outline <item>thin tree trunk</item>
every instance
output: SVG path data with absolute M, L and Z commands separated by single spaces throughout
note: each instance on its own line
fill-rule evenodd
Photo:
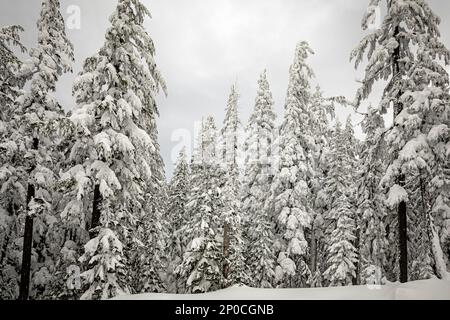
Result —
M 317 247 L 315 231 L 314 226 L 314 221 L 312 225 L 311 236 L 311 250 L 310 269 L 311 273 L 313 276 L 316 270 L 317 256 Z
M 34 199 L 35 195 L 35 187 L 33 183 L 29 183 L 27 190 L 27 213 L 25 223 L 25 227 L 23 241 L 22 263 L 21 268 L 21 276 L 19 292 L 19 300 L 27 300 L 29 296 L 29 285 L 30 279 L 31 263 L 33 228 L 33 218 L 30 214 L 30 202 Z M 38 150 L 39 141 L 36 137 L 33 140 L 32 150 Z M 30 175 L 35 168 L 35 164 L 29 170 Z
M 90 237 L 91 239 L 95 237 L 97 235 L 97 231 L 93 229 L 98 227 L 100 223 L 100 218 L 101 212 L 100 208 L 102 199 L 100 191 L 100 187 L 97 183 L 94 188 L 93 206 L 92 213 L 90 229 Z
M 228 261 L 229 251 L 230 242 L 229 229 L 229 224 L 225 222 L 224 226 L 223 245 L 223 254 L 224 258 L 223 271 L 223 275 L 224 279 L 228 279 L 229 271 L 229 265 Z
M 361 264 L 360 251 L 360 227 L 358 226 L 356 230 L 355 249 L 356 247 L 357 255 L 357 260 L 358 258 L 356 265 L 355 277 L 353 277 L 352 282 L 353 285 L 359 285 L 360 283 Z

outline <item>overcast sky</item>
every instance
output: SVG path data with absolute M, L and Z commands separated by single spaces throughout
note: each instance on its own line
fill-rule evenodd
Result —
M 227 98 L 231 85 L 236 81 L 240 95 L 239 108 L 242 122 L 246 124 L 254 103 L 258 76 L 266 67 L 274 98 L 278 119 L 281 120 L 287 86 L 289 66 L 292 62 L 296 42 L 307 40 L 316 53 L 309 61 L 316 74 L 315 84 L 319 84 L 327 96 L 343 95 L 352 99 L 358 86 L 355 80 L 362 74 L 355 71 L 349 60 L 349 54 L 364 34 L 360 27 L 361 19 L 366 9 L 368 0 L 167 0 L 143 0 L 152 13 L 153 19 L 146 21 L 147 30 L 155 42 L 157 52 L 156 61 L 167 83 L 169 94 L 166 99 L 162 94 L 158 98 L 161 116 L 159 120 L 159 139 L 168 175 L 171 176 L 173 155 L 179 150 L 179 142 L 172 139 L 184 131 L 193 135 L 194 123 L 210 113 L 220 125 L 224 116 Z M 58 84 L 58 99 L 68 110 L 74 106 L 71 90 L 74 77 L 80 70 L 84 59 L 94 54 L 103 44 L 105 30 L 109 26 L 108 18 L 113 11 L 117 0 L 61 0 L 62 12 L 66 18 L 74 17 L 66 11 L 74 4 L 80 8 L 81 25 L 79 29 L 68 29 L 68 36 L 74 44 L 76 61 L 73 74 L 64 76 Z M 0 25 L 20 24 L 25 28 L 24 43 L 28 46 L 34 46 L 36 41 L 36 30 L 35 23 L 39 14 L 40 0 L 0 0 Z M 442 19 L 441 30 L 443 42 L 450 48 L 450 0 L 429 0 L 431 7 Z M 337 115 L 344 122 L 349 111 L 339 107 Z M 356 126 L 361 119 L 355 115 L 353 120 Z M 361 129 L 355 128 L 359 136 Z

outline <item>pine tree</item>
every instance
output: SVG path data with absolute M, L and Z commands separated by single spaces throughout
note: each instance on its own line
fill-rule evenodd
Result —
M 371 284 L 381 284 L 381 280 L 385 276 L 387 260 L 386 253 L 388 249 L 388 243 L 386 231 L 385 220 L 389 210 L 385 206 L 381 188 L 379 186 L 381 178 L 385 171 L 384 156 L 384 143 L 382 136 L 384 125 L 384 119 L 379 115 L 378 111 L 370 106 L 365 117 L 362 127 L 366 137 L 360 161 L 357 177 L 357 199 L 358 203 L 357 207 L 358 227 L 360 231 L 360 245 L 359 249 L 361 274 L 361 282 Z
M 245 145 L 245 166 L 242 202 L 243 222 L 248 240 L 246 254 L 246 262 L 250 271 L 251 285 L 254 287 L 271 288 L 274 282 L 275 254 L 273 250 L 274 234 L 274 223 L 272 215 L 267 209 L 266 203 L 270 196 L 270 186 L 274 178 L 273 157 L 273 146 L 275 137 L 275 114 L 273 110 L 274 103 L 267 78 L 265 69 L 258 82 L 258 90 L 253 111 L 250 117 L 247 127 L 247 139 Z
M 189 165 L 187 161 L 185 148 L 183 148 L 178 157 L 175 167 L 172 179 L 169 186 L 169 194 L 167 214 L 167 218 L 170 223 L 170 241 L 167 246 L 170 248 L 171 272 L 180 264 L 183 258 L 183 255 L 186 250 L 187 244 L 188 234 L 185 233 L 185 227 L 190 221 L 186 208 L 188 195 L 190 188 L 190 176 Z M 176 275 L 172 280 L 172 287 L 169 291 L 177 293 L 182 291 L 184 284 L 180 282 Z
M 28 299 L 30 292 L 30 279 L 35 286 L 32 290 L 32 296 L 39 295 L 39 286 L 44 286 L 51 280 L 50 269 L 53 265 L 52 257 L 53 253 L 50 247 L 54 240 L 52 227 L 57 220 L 52 211 L 52 191 L 56 178 L 56 174 L 53 170 L 56 150 L 55 143 L 57 137 L 63 135 L 66 125 L 62 108 L 53 96 L 58 78 L 63 74 L 71 71 L 71 63 L 73 59 L 73 48 L 65 33 L 65 27 L 63 18 L 60 12 L 60 4 L 58 0 L 43 0 L 40 15 L 37 23 L 38 39 L 37 46 L 29 52 L 31 58 L 21 66 L 20 75 L 24 79 L 29 79 L 29 87 L 19 93 L 14 103 L 14 111 L 8 115 L 11 119 L 8 136 L 4 138 L 9 145 L 10 156 L 17 160 L 10 162 L 15 167 L 14 174 L 22 176 L 16 180 L 15 189 L 21 185 L 23 205 L 26 210 L 22 255 L 20 288 L 19 299 Z
M 332 165 L 328 173 L 325 187 L 328 198 L 328 202 L 327 206 L 328 210 L 325 214 L 326 262 L 326 268 L 323 275 L 329 285 L 348 285 L 352 284 L 352 278 L 356 276 L 356 272 L 357 252 L 354 246 L 355 234 L 354 234 L 356 225 L 354 219 L 355 213 L 349 200 L 352 195 L 350 179 L 350 169 L 351 171 L 348 149 L 344 141 L 346 134 L 342 129 L 338 120 L 334 131 L 334 136 L 331 147 L 330 160 Z
M 411 192 L 406 186 L 407 180 L 425 184 L 422 188 L 428 189 L 429 181 L 446 181 L 438 177 L 448 161 L 448 155 L 442 146 L 448 141 L 448 130 L 440 130 L 448 126 L 448 75 L 438 60 L 449 63 L 449 52 L 440 40 L 439 26 L 440 20 L 432 11 L 424 0 L 388 0 L 387 5 L 387 13 L 380 29 L 365 37 L 352 54 L 357 67 L 361 62 L 366 51 L 369 60 L 362 86 L 357 95 L 356 106 L 368 97 L 375 82 L 381 80 L 388 81 L 381 102 L 380 114 L 386 113 L 392 102 L 394 118 L 393 126 L 386 135 L 388 153 L 392 155 L 387 172 L 382 182 L 390 190 L 388 194 L 409 195 L 400 199 L 390 198 L 390 203 L 397 207 L 397 219 L 398 223 L 400 282 L 408 282 L 408 220 L 412 219 L 416 210 L 430 210 L 415 208 L 413 203 L 407 203 L 407 198 L 411 199 Z M 448 277 L 442 251 L 433 221 L 433 215 L 440 216 L 442 211 L 422 212 L 423 217 L 428 217 L 433 254 L 438 275 L 443 278 Z M 380 4 L 381 0 L 371 0 L 371 6 L 363 20 L 363 28 L 367 28 L 368 23 L 374 14 L 374 8 Z M 445 188 L 446 183 L 439 183 L 431 200 L 432 204 Z M 428 137 L 435 130 L 441 133 L 436 136 Z M 433 167 L 431 174 L 424 172 Z
M 313 163 L 311 153 L 313 141 L 311 134 L 310 121 L 311 114 L 310 109 L 311 97 L 309 80 L 314 75 L 311 69 L 306 63 L 306 59 L 313 52 L 305 41 L 297 45 L 294 61 L 290 69 L 290 78 L 285 107 L 285 114 L 280 130 L 280 156 L 279 171 L 273 185 L 273 195 L 274 211 L 277 219 L 279 239 L 278 257 L 276 271 L 276 280 L 279 285 L 285 287 L 305 287 L 310 278 L 310 271 L 307 262 L 308 245 L 305 235 L 305 229 L 310 227 L 312 218 L 311 197 L 311 191 L 308 183 L 312 174 Z
M 329 218 L 335 220 L 336 226 L 330 235 L 329 244 L 327 249 L 328 253 L 328 268 L 324 273 L 324 278 L 327 279 L 331 286 L 344 286 L 352 284 L 352 278 L 356 276 L 355 272 L 356 268 L 355 264 L 357 260 L 356 250 L 353 244 L 355 237 L 354 233 L 355 224 L 352 215 L 351 206 L 347 197 L 345 194 L 341 194 L 335 201 L 334 208 L 330 211 Z
M 156 195 L 150 191 L 158 187 L 154 184 L 154 164 L 161 161 L 155 155 L 157 148 L 155 121 L 158 113 L 154 95 L 162 88 L 165 92 L 165 85 L 154 61 L 154 44 L 143 26 L 145 17 L 151 14 L 139 0 L 120 0 L 116 9 L 110 19 L 111 25 L 107 30 L 104 44 L 97 54 L 85 61 L 83 70 L 75 81 L 73 89 L 77 105 L 71 117 L 76 133 L 76 139 L 69 158 L 72 167 L 67 173 L 72 179 L 73 188 L 78 192 L 76 197 L 67 199 L 66 216 L 85 221 L 90 233 L 92 241 L 102 241 L 100 236 L 122 243 L 122 248 L 117 250 L 110 246 L 105 248 L 116 251 L 102 253 L 112 255 L 123 254 L 124 273 L 116 274 L 116 278 L 126 278 L 122 282 L 131 284 L 134 288 L 122 288 L 122 291 L 139 291 L 143 289 L 153 291 L 147 284 L 156 281 L 155 287 L 162 282 L 158 273 L 143 274 L 140 282 L 136 283 L 134 273 L 143 264 L 148 271 L 148 264 L 160 260 L 158 250 L 160 245 L 154 235 L 162 228 L 155 223 L 160 217 L 156 209 L 148 210 L 148 204 Z M 148 231 L 147 238 L 140 240 L 138 226 L 142 223 Z M 99 279 L 85 278 L 84 286 L 89 288 L 87 292 L 91 292 L 91 288 Z M 100 290 L 112 294 L 120 291 L 109 291 L 105 289 L 109 284 L 103 280 Z M 99 265 L 84 264 L 90 270 L 95 270 Z
M 123 245 L 112 230 L 107 228 L 103 228 L 99 230 L 98 235 L 89 241 L 85 246 L 84 254 L 80 259 L 81 262 L 86 263 L 91 267 L 81 275 L 90 285 L 88 289 L 82 294 L 81 299 L 91 300 L 94 299 L 105 299 L 116 296 L 130 293 L 126 279 L 122 276 L 125 272 L 125 259 L 123 251 Z
M 335 103 L 340 101 L 336 98 L 326 98 L 318 85 L 312 97 L 311 110 L 311 127 L 315 143 L 315 147 L 312 151 L 314 168 L 314 174 L 311 181 L 312 191 L 313 216 L 309 235 L 310 251 L 310 268 L 312 276 L 310 285 L 313 287 L 322 286 L 322 280 L 323 266 L 325 266 L 325 244 L 326 240 L 324 236 L 325 227 L 324 220 L 324 216 L 328 209 L 327 206 L 328 196 L 325 191 L 326 178 L 331 165 L 329 160 L 330 154 L 330 146 L 333 135 L 332 129 L 329 121 L 335 117 Z
M 14 114 L 14 102 L 18 96 L 26 79 L 19 73 L 22 63 L 13 51 L 14 46 L 23 52 L 27 49 L 20 43 L 20 34 L 24 29 L 19 26 L 0 27 L 0 183 L 1 187 L 0 192 L 0 285 L 0 299 L 13 299 L 18 296 L 19 280 L 18 274 L 20 265 L 18 261 L 20 251 L 15 243 L 20 236 L 20 226 L 19 215 L 23 212 L 26 191 L 26 176 L 20 163 L 20 157 L 17 157 L 19 146 L 10 138 L 10 134 L 13 129 L 11 119 Z
M 224 203 L 223 220 L 223 267 L 222 265 L 223 280 L 222 287 L 226 287 L 241 282 L 246 282 L 246 272 L 242 255 L 244 248 L 244 240 L 242 236 L 241 225 L 241 211 L 239 193 L 241 189 L 240 174 L 240 170 L 238 162 L 240 147 L 239 130 L 241 125 L 238 114 L 238 100 L 239 96 L 233 84 L 227 104 L 226 113 L 221 132 L 222 150 L 222 162 L 227 173 L 225 176 L 225 184 L 223 187 L 223 199 Z
M 222 250 L 223 240 L 223 226 L 222 222 L 223 206 L 223 198 L 220 186 L 224 184 L 224 178 L 217 160 L 217 133 L 213 117 L 208 117 L 206 121 L 202 126 L 197 153 L 194 157 L 197 161 L 193 162 L 191 166 L 191 187 L 188 197 L 187 214 L 191 218 L 183 232 L 190 238 L 182 263 L 176 268 L 176 274 L 186 282 L 186 293 L 200 293 L 221 289 L 223 254 Z

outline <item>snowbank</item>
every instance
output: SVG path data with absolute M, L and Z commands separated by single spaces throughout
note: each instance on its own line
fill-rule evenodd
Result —
M 170 294 L 157 294 L 153 293 L 123 296 L 116 297 L 115 300 L 340 300 L 380 300 L 399 300 L 422 299 L 450 300 L 450 281 L 433 279 L 411 282 L 404 284 L 396 283 L 380 286 L 353 286 L 345 287 L 298 289 L 257 289 L 243 286 L 239 287 L 237 286 L 214 292 L 193 295 L 185 294 L 180 295 Z

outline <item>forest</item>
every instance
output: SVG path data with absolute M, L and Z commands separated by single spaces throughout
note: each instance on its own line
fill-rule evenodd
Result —
M 350 61 L 364 76 L 354 97 L 329 96 L 313 82 L 315 76 L 309 61 L 315 50 L 303 39 L 292 44 L 293 61 L 286 75 L 289 79 L 283 114 L 276 114 L 269 78 L 270 70 L 261 70 L 249 119 L 242 120 L 238 109 L 239 93 L 236 85 L 231 86 L 224 119 L 220 122 L 205 114 L 194 150 L 181 150 L 172 176 L 168 180 L 158 139 L 158 95 L 168 95 L 168 86 L 156 62 L 155 45 L 143 22 L 150 18 L 150 10 L 139 0 L 118 0 L 102 45 L 92 57 L 86 57 L 70 93 L 76 99 L 76 107 L 67 111 L 56 98 L 58 79 L 73 71 L 74 46 L 68 36 L 59 0 L 42 0 L 35 47 L 27 48 L 20 39 L 25 31 L 21 25 L 0 26 L 0 300 L 75 300 L 107 299 L 123 295 L 143 293 L 198 294 L 241 285 L 256 288 L 306 288 L 381 284 L 436 278 L 450 281 L 450 79 L 445 67 L 450 64 L 450 52 L 442 42 L 439 29 L 440 19 L 425 0 L 368 0 L 368 11 L 361 13 L 365 36 L 349 55 Z M 364 140 L 356 138 L 351 118 L 341 124 L 336 115 L 337 104 L 363 116 Z M 369 28 L 381 3 L 386 6 L 379 29 Z M 367 106 L 376 85 L 383 86 L 380 104 Z

